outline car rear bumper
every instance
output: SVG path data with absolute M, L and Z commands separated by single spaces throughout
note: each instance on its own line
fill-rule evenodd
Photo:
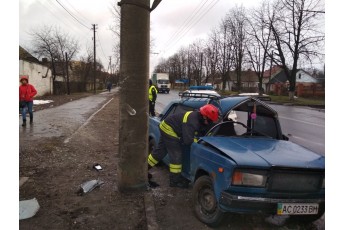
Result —
M 278 203 L 318 203 L 320 212 L 324 212 L 325 206 L 325 198 L 305 199 L 294 199 L 296 198 L 288 199 L 272 198 L 254 197 L 235 195 L 226 192 L 222 192 L 220 198 L 219 203 L 222 210 L 227 212 L 244 213 L 256 213 L 273 214 L 277 214 L 277 207 Z

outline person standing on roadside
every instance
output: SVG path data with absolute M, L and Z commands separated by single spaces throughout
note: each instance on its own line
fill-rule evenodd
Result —
M 150 78 L 149 83 L 149 115 L 153 117 L 155 116 L 155 104 L 157 96 L 157 92 L 158 92 L 156 88 L 152 83 L 152 81 Z
M 34 123 L 33 122 L 33 110 L 32 112 L 33 106 L 33 98 L 37 93 L 37 92 L 34 86 L 28 83 L 28 77 L 26 76 L 21 76 L 20 81 L 21 85 L 19 87 L 19 101 L 21 109 L 22 119 L 23 121 L 22 126 L 26 126 L 26 114 L 28 110 L 30 117 L 30 124 Z

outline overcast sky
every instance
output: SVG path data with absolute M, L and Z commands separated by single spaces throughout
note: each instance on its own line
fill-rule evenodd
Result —
M 101 59 L 104 66 L 107 70 L 109 58 L 112 54 L 112 47 L 114 43 L 114 38 L 112 33 L 109 28 L 113 21 L 113 19 L 110 9 L 113 4 L 119 2 L 112 0 L 35 0 L 19 0 L 19 44 L 25 47 L 30 47 L 30 38 L 29 33 L 32 29 L 45 25 L 56 25 L 79 40 L 81 45 L 81 51 L 79 55 L 85 53 L 86 47 L 93 47 L 93 33 L 91 29 L 93 23 L 98 25 L 96 41 L 98 43 L 96 52 L 97 58 Z M 168 0 L 163 0 L 160 4 L 151 14 L 151 37 L 154 41 L 150 58 L 150 73 L 161 57 L 168 57 L 181 47 L 194 41 L 199 38 L 206 38 L 210 30 L 219 24 L 220 20 L 223 18 L 230 8 L 236 5 L 242 5 L 249 8 L 257 5 L 261 1 L 255 0 Z M 66 8 L 77 20 L 72 17 L 64 8 Z

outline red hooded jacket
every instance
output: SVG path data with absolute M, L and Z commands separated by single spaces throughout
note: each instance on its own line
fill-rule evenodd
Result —
M 22 101 L 33 101 L 33 97 L 37 94 L 37 92 L 33 85 L 32 85 L 28 83 L 25 85 L 20 85 L 19 88 L 19 100 Z

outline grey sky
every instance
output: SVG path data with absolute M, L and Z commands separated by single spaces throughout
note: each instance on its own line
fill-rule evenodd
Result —
M 87 47 L 93 47 L 91 24 L 98 24 L 97 52 L 97 57 L 101 59 L 105 68 L 108 67 L 109 58 L 112 54 L 112 48 L 114 41 L 113 33 L 108 29 L 113 20 L 110 8 L 113 3 L 119 1 L 107 0 L 102 0 L 98 1 L 90 0 L 58 0 L 62 5 L 80 21 L 80 23 L 71 17 L 56 0 L 19 0 L 19 44 L 25 47 L 30 47 L 30 37 L 28 33 L 34 28 L 44 25 L 56 25 L 79 40 L 81 44 L 81 52 L 78 54 L 84 54 Z M 182 46 L 190 43 L 199 38 L 206 38 L 209 31 L 218 24 L 232 6 L 236 4 L 248 7 L 256 6 L 260 1 L 255 0 L 167 0 L 163 0 L 160 4 L 151 14 L 151 36 L 154 41 L 154 45 L 152 51 L 160 54 L 150 54 L 150 73 L 161 57 L 167 57 L 172 54 Z M 184 23 L 187 27 L 175 36 Z M 195 12 L 194 18 L 190 17 L 194 15 Z

